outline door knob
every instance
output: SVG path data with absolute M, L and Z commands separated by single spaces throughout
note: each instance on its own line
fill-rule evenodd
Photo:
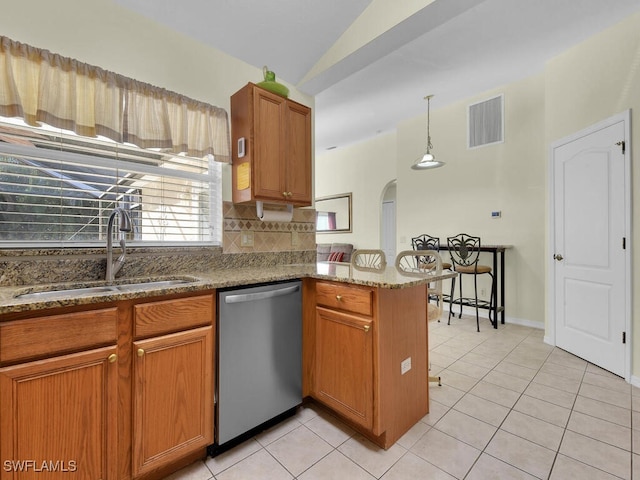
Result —
M 560 254 L 555 254 L 554 253 L 553 258 L 558 261 L 562 261 L 563 260 L 563 256 Z

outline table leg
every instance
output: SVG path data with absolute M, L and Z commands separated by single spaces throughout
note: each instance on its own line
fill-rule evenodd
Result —
M 492 296 L 493 316 L 492 323 L 494 328 L 497 329 L 498 327 L 498 320 L 497 316 L 498 310 L 497 303 L 498 297 L 497 286 L 497 278 L 498 274 L 497 263 L 497 253 L 495 250 L 492 252 L 493 270 L 493 275 Z

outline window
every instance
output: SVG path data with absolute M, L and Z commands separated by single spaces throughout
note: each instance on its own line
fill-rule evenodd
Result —
M 106 228 L 108 217 L 116 206 L 124 208 L 130 212 L 134 227 L 128 238 L 131 245 L 170 245 L 221 244 L 221 164 L 210 155 L 201 158 L 165 153 L 157 149 L 144 149 L 102 138 L 96 139 L 49 127 L 35 128 L 0 118 L 0 246 L 80 246 L 103 245 L 106 240 Z

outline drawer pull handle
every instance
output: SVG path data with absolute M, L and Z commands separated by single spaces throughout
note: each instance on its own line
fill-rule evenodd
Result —
M 363 325 L 363 328 L 365 332 L 369 332 L 370 328 L 370 326 L 369 325 L 365 325 L 364 327 Z
M 108 358 L 109 363 L 113 363 L 116 362 L 117 358 L 117 355 L 115 354 L 110 354 Z
M 337 301 L 341 301 L 342 300 L 342 296 L 340 295 L 336 295 L 336 297 Z
M 140 358 L 141 357 L 144 355 L 145 351 L 141 348 L 137 350 L 137 354 Z

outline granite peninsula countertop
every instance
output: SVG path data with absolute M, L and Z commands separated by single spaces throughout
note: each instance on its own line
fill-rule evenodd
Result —
M 446 272 L 439 276 L 421 273 L 413 275 L 401 272 L 394 266 L 388 266 L 382 270 L 360 269 L 344 263 L 320 262 L 316 264 L 276 265 L 268 267 L 261 267 L 222 269 L 183 275 L 173 275 L 126 279 L 117 278 L 113 285 L 117 288 L 106 288 L 101 291 L 90 290 L 86 292 L 58 293 L 44 297 L 17 297 L 23 294 L 56 290 L 107 286 L 105 282 L 97 281 L 77 282 L 66 284 L 52 284 L 0 287 L 0 315 L 61 307 L 99 303 L 164 295 L 177 293 L 192 292 L 280 281 L 307 277 L 382 288 L 404 288 L 428 283 L 436 280 L 451 278 L 458 274 Z M 118 290 L 117 285 L 130 285 L 141 284 L 137 287 L 131 286 L 124 290 Z M 148 282 L 165 282 L 151 287 Z M 173 283 L 166 281 L 184 280 L 186 283 Z

